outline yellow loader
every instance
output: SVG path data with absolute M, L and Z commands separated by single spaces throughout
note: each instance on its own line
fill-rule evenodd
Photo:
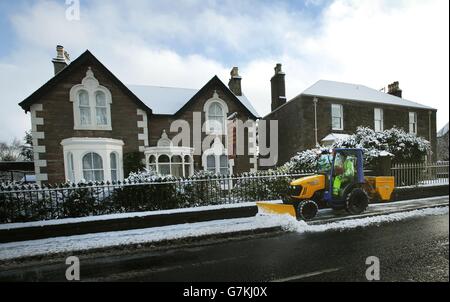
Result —
M 324 151 L 319 156 L 316 174 L 291 181 L 288 196 L 283 200 L 283 204 L 278 204 L 259 202 L 257 204 L 259 211 L 263 213 L 274 214 L 288 214 L 302 220 L 309 220 L 314 218 L 318 211 L 319 205 L 324 205 L 336 210 L 346 209 L 351 214 L 360 214 L 366 210 L 370 201 L 375 200 L 389 201 L 394 190 L 394 177 L 390 176 L 364 176 L 363 149 L 349 149 L 339 148 L 328 151 Z

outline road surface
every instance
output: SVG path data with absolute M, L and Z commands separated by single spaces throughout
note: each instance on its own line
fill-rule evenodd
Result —
M 169 248 L 157 250 L 146 248 L 80 256 L 80 266 L 81 281 L 252 281 L 366 281 L 365 273 L 368 266 L 365 263 L 367 256 L 377 256 L 380 261 L 380 281 L 449 281 L 449 219 L 448 214 L 436 216 L 416 217 L 397 222 L 385 223 L 381 225 L 338 231 L 330 231 L 315 233 L 279 233 L 223 242 L 206 243 L 188 247 Z M 62 258 L 0 267 L 0 281 L 65 281 L 65 273 L 67 266 Z

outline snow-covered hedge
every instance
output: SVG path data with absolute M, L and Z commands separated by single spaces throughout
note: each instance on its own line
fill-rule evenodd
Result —
M 405 132 L 403 129 L 397 128 L 388 129 L 382 132 L 378 132 L 366 127 L 358 127 L 355 133 L 348 138 L 339 140 L 333 144 L 333 148 L 361 148 L 365 150 L 364 154 L 365 160 L 368 165 L 375 165 L 378 157 L 391 154 L 393 163 L 419 163 L 424 160 L 424 156 L 430 151 L 430 143 L 426 140 L 413 134 Z
M 364 157 L 367 168 L 377 164 L 377 159 L 381 156 L 391 156 L 393 163 L 419 163 L 423 161 L 425 155 L 430 152 L 430 143 L 426 140 L 413 134 L 408 133 L 401 129 L 395 127 L 382 132 L 378 132 L 366 127 L 358 127 L 355 133 L 344 139 L 340 139 L 333 144 L 332 148 L 360 148 L 364 149 Z M 296 170 L 314 169 L 317 162 L 317 148 L 300 152 L 289 160 L 281 169 L 288 172 Z

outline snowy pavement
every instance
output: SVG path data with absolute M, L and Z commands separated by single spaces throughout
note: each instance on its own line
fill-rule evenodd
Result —
M 261 229 L 276 228 L 287 231 L 302 232 L 320 232 L 334 230 L 342 230 L 381 224 L 416 217 L 432 215 L 441 215 L 448 214 L 448 196 L 431 198 L 393 203 L 373 205 L 368 209 L 368 214 L 372 213 L 377 216 L 361 217 L 349 217 L 336 221 L 320 224 L 308 224 L 302 221 L 298 221 L 288 215 L 258 215 L 254 217 L 212 221 L 133 230 L 80 235 L 0 244 L 0 260 L 8 260 L 23 257 L 72 252 L 101 248 L 105 248 L 147 243 L 153 243 L 184 238 L 200 237 L 210 235 L 250 231 Z M 423 204 L 430 204 L 441 200 L 441 207 L 427 208 L 421 208 Z M 327 221 L 328 210 L 324 210 L 324 221 Z M 406 212 L 398 212 L 399 207 L 403 207 Z M 420 209 L 414 210 L 413 204 Z M 380 216 L 380 211 L 386 212 Z

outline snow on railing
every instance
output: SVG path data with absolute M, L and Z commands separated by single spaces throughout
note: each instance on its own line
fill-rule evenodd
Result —
M 268 171 L 255 173 L 245 173 L 238 175 L 223 175 L 197 174 L 187 178 L 180 178 L 169 176 L 161 177 L 133 178 L 133 181 L 128 180 L 116 182 L 86 183 L 75 184 L 67 183 L 54 185 L 14 184 L 0 185 L 0 223 L 42 220 L 129 212 L 158 210 L 255 201 L 280 199 L 284 197 L 287 192 L 289 182 L 293 179 L 312 174 L 314 171 L 302 171 L 287 173 Z
M 395 164 L 391 169 L 391 175 L 395 177 L 395 183 L 396 187 L 423 186 L 444 185 L 449 183 L 449 161 L 440 161 L 442 162 L 430 163 L 413 163 Z

